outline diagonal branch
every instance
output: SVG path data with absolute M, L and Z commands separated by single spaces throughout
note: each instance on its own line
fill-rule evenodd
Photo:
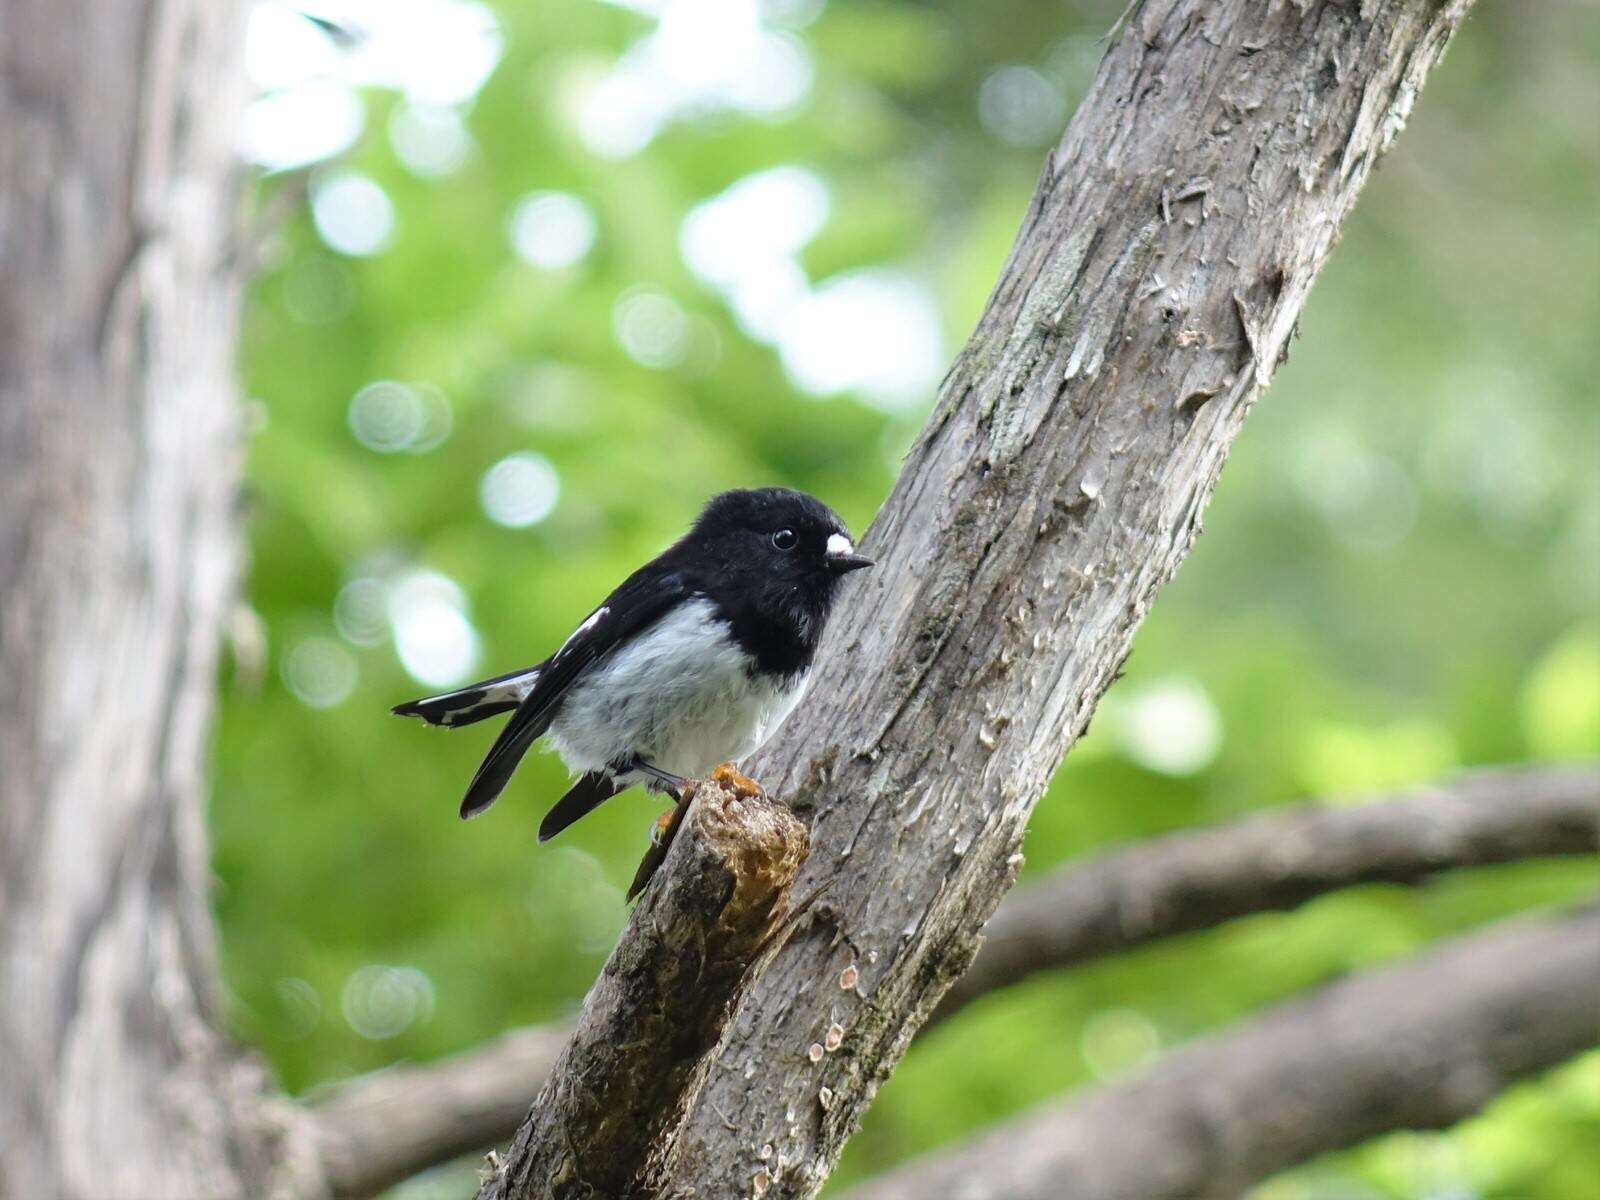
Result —
M 1371 882 L 1415 883 L 1443 869 L 1498 863 L 1539 856 L 1600 852 L 1600 770 L 1590 763 L 1570 766 L 1481 770 L 1389 801 L 1349 807 L 1300 806 L 1261 814 L 1239 822 L 1152 839 L 1075 866 L 1071 864 L 1008 897 L 985 928 L 983 946 L 972 968 L 950 988 L 934 1017 L 942 1020 L 983 995 L 1043 970 L 1068 966 L 1158 938 L 1210 927 L 1249 913 L 1288 909 L 1336 889 Z
M 1520 920 L 1443 944 L 1410 961 L 1354 976 L 1169 1054 L 1139 1078 L 1028 1114 L 964 1144 L 925 1156 L 848 1192 L 848 1200 L 1045 1200 L 1062 1196 L 1065 1179 L 1075 1200 L 1231 1200 L 1257 1180 L 1316 1156 L 1393 1130 L 1446 1127 L 1472 1114 L 1516 1080 L 1549 1068 L 1600 1042 L 1600 906 L 1557 918 Z
M 659 1160 L 664 1137 L 680 1116 L 744 982 L 784 929 L 792 882 L 807 853 L 807 831 L 784 805 L 739 787 L 736 775 L 732 783 L 702 782 L 653 885 L 648 888 L 585 1003 L 582 1013 L 510 1147 L 505 1163 L 483 1183 L 481 1200 L 520 1196 L 581 1196 L 593 1200 L 654 1195 L 649 1177 Z
M 818 1192 L 871 1100 L 946 989 L 972 963 L 980 930 L 1014 879 L 1029 813 L 1123 661 L 1139 621 L 1189 551 L 1232 439 L 1285 352 L 1303 304 L 1372 166 L 1389 147 L 1471 1 L 1140 0 L 1046 168 L 1002 276 L 863 547 L 880 563 L 832 632 L 808 700 L 750 768 L 779 795 L 813 811 L 813 850 L 797 888 L 832 885 L 812 918 L 747 992 L 669 1153 L 663 1195 L 765 1195 L 766 1200 L 802 1200 Z M 824 1041 L 836 1050 L 813 1062 L 806 1048 Z
M 1600 767 L 1581 765 L 1482 769 L 1400 797 L 1348 807 L 1297 806 L 1209 829 L 1170 835 L 1062 868 L 1007 898 L 986 927 L 984 945 L 972 969 L 952 987 L 935 1016 L 942 1019 L 980 996 L 1041 970 L 1073 965 L 1173 934 L 1205 928 L 1248 913 L 1286 908 L 1346 886 L 1373 881 L 1419 882 L 1443 870 L 1549 855 L 1584 854 L 1600 850 Z M 521 1028 L 440 1063 L 391 1068 L 335 1085 L 312 1100 L 326 1169 L 336 1196 L 366 1197 L 424 1168 L 505 1140 L 513 1134 L 571 1032 L 568 1025 Z

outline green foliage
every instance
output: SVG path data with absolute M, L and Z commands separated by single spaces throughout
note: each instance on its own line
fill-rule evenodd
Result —
M 704 111 L 670 123 L 639 153 L 615 159 L 591 151 L 574 127 L 575 97 L 652 25 L 646 16 L 587 0 L 498 6 L 505 56 L 464 115 L 475 148 L 453 174 L 419 178 L 384 137 L 404 103 L 391 91 L 367 91 L 368 133 L 342 162 L 382 186 L 397 214 L 393 238 L 370 257 L 336 254 L 300 211 L 274 236 L 247 315 L 244 374 L 260 420 L 250 451 L 250 603 L 266 633 L 265 670 L 241 644 L 225 684 L 213 825 L 232 1020 L 293 1088 L 464 1048 L 510 1025 L 555 1018 L 577 1005 L 626 916 L 621 900 L 656 807 L 629 794 L 545 848 L 533 830 L 565 779 L 555 760 L 536 755 L 492 813 L 462 825 L 454 806 L 492 732 L 441 733 L 390 718 L 388 706 L 431 689 L 407 674 L 384 627 L 384 590 L 422 568 L 459 585 L 486 675 L 542 658 L 616 580 L 678 533 L 711 490 L 779 480 L 824 495 L 858 531 L 868 523 L 927 405 L 806 395 L 679 254 L 680 225 L 693 206 L 759 170 L 798 163 L 827 183 L 828 217 L 797 258 L 814 286 L 858 269 L 893 266 L 929 292 L 953 354 L 992 286 L 1039 169 L 1026 120 L 980 122 L 979 94 L 998 67 L 1028 65 L 1068 109 L 1082 96 L 1117 4 L 835 2 L 789 34 L 811 54 L 816 76 L 804 101 L 777 117 Z M 1594 21 L 1555 5 L 1535 13 L 1487 8 L 1465 31 L 1350 226 L 1307 310 L 1293 358 L 1240 437 L 1193 557 L 1140 632 L 1130 668 L 1037 811 L 1027 848 L 1030 875 L 1108 845 L 1304 797 L 1400 786 L 1475 763 L 1594 754 L 1600 747 L 1600 493 L 1595 484 L 1599 235 L 1593 124 Z M 841 1182 L 972 1131 L 1070 1087 L 1117 1076 L 1170 1046 L 1339 973 L 1382 962 L 1515 910 L 1566 903 L 1594 888 L 1594 862 L 1514 864 L 1418 889 L 1367 888 L 1140 951 L 989 998 L 916 1045 L 850 1148 Z M 1589 1057 L 1517 1090 L 1456 1131 L 1388 1138 L 1271 1181 L 1260 1200 L 1363 1197 L 1576 1200 L 1600 1173 L 1600 1058 Z M 507 226 L 525 194 L 570 192 L 593 211 L 597 238 L 576 265 L 541 270 L 513 254 Z M 542 456 L 560 477 L 555 509 L 524 529 L 491 522 L 479 498 L 486 471 L 522 450 Z M 352 435 L 351 397 L 378 379 L 411 384 L 432 448 L 380 454 Z M 618 344 L 628 298 L 642 293 L 653 320 L 673 334 L 665 367 L 646 366 Z M 450 606 L 449 585 L 431 576 L 415 586 Z

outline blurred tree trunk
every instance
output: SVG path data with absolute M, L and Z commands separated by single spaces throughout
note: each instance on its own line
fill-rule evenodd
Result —
M 0 668 L 0 1195 L 30 1200 L 54 1197 L 217 1198 L 266 1195 L 279 1169 L 278 1118 L 262 1073 L 217 1032 L 215 935 L 205 896 L 204 773 L 220 632 L 237 578 L 240 414 L 232 375 L 242 271 L 236 257 L 237 172 L 232 142 L 243 87 L 237 14 L 231 5 L 179 0 L 94 4 L 82 0 L 9 0 L 0 16 Z

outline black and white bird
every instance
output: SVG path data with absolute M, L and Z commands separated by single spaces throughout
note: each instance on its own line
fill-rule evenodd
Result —
M 682 796 L 685 785 L 723 762 L 736 762 L 761 746 L 800 700 L 806 688 L 814 654 L 843 577 L 873 563 L 856 552 L 845 524 L 829 507 L 805 493 L 783 488 L 727 491 L 711 499 L 686 535 L 626 579 L 584 620 L 554 655 L 533 667 L 397 706 L 393 711 L 454 729 L 504 712 L 514 712 L 469 784 L 459 812 L 466 819 L 493 804 L 531 744 L 545 735 L 577 780 L 540 823 L 539 841 L 548 839 L 634 783 Z

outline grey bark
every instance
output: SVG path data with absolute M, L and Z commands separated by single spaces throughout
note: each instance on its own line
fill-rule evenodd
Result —
M 985 928 L 977 962 L 946 994 L 933 1019 L 943 1019 L 974 999 L 1042 970 L 1067 967 L 1255 912 L 1293 907 L 1317 895 L 1367 882 L 1422 883 L 1443 871 L 1542 856 L 1591 854 L 1600 849 L 1600 770 L 1590 764 L 1482 769 L 1395 798 L 1371 799 L 1354 806 L 1301 805 L 1204 830 L 1178 833 L 1065 866 L 1006 898 Z M 326 1089 L 311 1105 L 335 1194 L 365 1197 L 420 1170 L 511 1138 L 572 1029 L 565 1025 L 526 1027 L 436 1064 L 385 1069 Z
M 1507 1086 L 1600 1043 L 1600 907 L 1569 916 L 1519 921 L 1435 947 L 1413 960 L 1350 978 L 1174 1052 L 1141 1077 L 1027 1115 L 953 1149 L 934 1153 L 845 1193 L 850 1200 L 1058 1200 L 1231 1200 L 1269 1174 L 1392 1130 L 1446 1127 L 1474 1113 Z
M 984 929 L 982 947 L 972 968 L 951 986 L 933 1017 L 942 1020 L 983 995 L 1042 971 L 1112 954 L 1151 939 L 1206 928 L 1248 913 L 1291 908 L 1335 889 L 1371 882 L 1416 883 L 1441 870 L 1545 856 L 1600 852 L 1600 770 L 1589 764 L 1566 766 L 1480 770 L 1391 801 L 1346 807 L 1295 807 L 1204 830 L 1182 832 L 1110 852 L 1079 866 L 1069 865 L 1007 898 Z
M 1029 812 L 1127 654 L 1133 631 L 1198 534 L 1201 512 L 1245 414 L 1283 356 L 1303 302 L 1370 170 L 1403 125 L 1420 87 L 1470 5 L 1468 0 L 1297 0 L 1146 0 L 1136 5 L 1045 171 L 998 285 L 864 544 L 879 564 L 836 620 L 807 703 L 749 768 L 774 792 L 813 814 L 813 850 L 797 889 L 832 885 L 807 924 L 745 996 L 668 1156 L 663 1195 L 798 1197 L 817 1192 L 876 1091 L 950 983 L 972 962 L 979 930 L 1014 879 Z M 806 1050 L 838 1026 L 837 1050 L 814 1063 Z
M 680 1119 L 743 984 L 780 937 L 789 908 L 791 885 L 807 853 L 806 829 L 783 804 L 730 785 L 702 782 L 653 884 L 646 889 L 623 936 L 588 996 L 575 1029 L 513 1141 L 504 1164 L 483 1183 L 479 1200 L 529 1196 L 601 1200 L 654 1197 L 663 1137 Z
M 0 1143 L 0 1196 L 181 1200 L 264 1195 L 294 1169 L 282 1147 L 292 1109 L 265 1101 L 265 1073 L 218 1034 L 214 932 L 205 900 L 204 767 L 222 617 L 233 591 L 239 552 L 235 513 L 240 437 L 231 363 L 241 277 L 234 260 L 234 118 L 243 85 L 232 6 L 187 0 L 93 4 L 75 0 L 11 0 L 0 13 L 0 647 Z

